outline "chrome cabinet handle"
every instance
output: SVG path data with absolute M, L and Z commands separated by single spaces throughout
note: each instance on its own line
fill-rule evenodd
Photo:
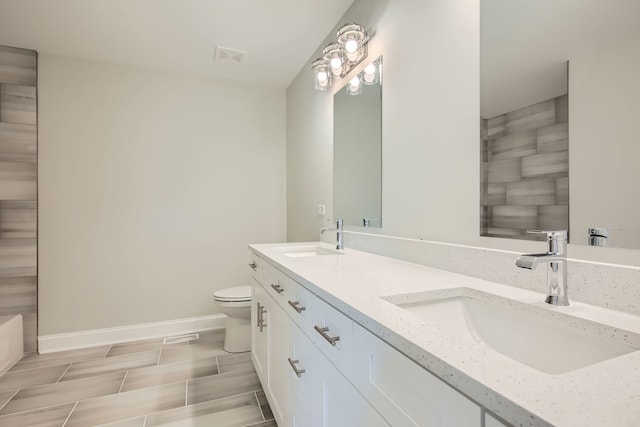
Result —
M 298 301 L 294 301 L 288 300 L 288 304 L 295 310 L 299 313 L 302 313 L 302 311 L 306 310 L 306 307 L 298 305 L 301 303 Z
M 315 325 L 314 328 L 323 338 L 333 346 L 335 346 L 336 342 L 340 340 L 340 336 L 333 337 L 329 336 L 326 332 L 328 332 L 330 328 L 326 327 L 322 327 Z
M 271 284 L 270 286 L 279 294 L 280 294 L 285 291 L 284 290 L 279 283 L 278 285 Z
M 298 369 L 296 366 L 297 363 L 299 363 L 299 360 L 293 360 L 290 358 L 288 358 L 288 361 L 293 370 L 297 376 L 299 378 L 300 378 L 302 374 L 306 372 L 306 370 L 304 369 Z
M 255 261 L 253 262 L 247 265 L 249 265 L 249 267 L 250 267 L 255 271 L 257 267 L 257 265 Z
M 261 303 L 257 303 L 257 324 L 256 326 L 260 328 L 259 331 L 263 333 L 263 329 L 267 326 L 264 321 L 264 317 L 263 317 L 266 310 L 265 306 L 260 304 Z
M 261 320 L 262 314 L 262 307 L 260 303 L 258 301 L 256 308 L 256 326 L 259 327 L 261 327 L 260 326 L 262 319 Z

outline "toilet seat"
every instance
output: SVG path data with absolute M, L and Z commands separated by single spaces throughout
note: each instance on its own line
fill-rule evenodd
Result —
M 214 298 L 216 301 L 227 302 L 246 302 L 251 301 L 251 286 L 239 286 L 237 287 L 232 287 L 219 290 L 214 293 Z

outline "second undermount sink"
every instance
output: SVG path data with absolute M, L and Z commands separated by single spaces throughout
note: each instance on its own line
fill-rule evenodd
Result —
M 310 257 L 328 255 L 337 255 L 342 254 L 335 249 L 330 248 L 316 244 L 311 244 L 307 245 L 297 245 L 283 246 L 274 248 L 274 250 L 282 253 L 287 256 L 295 258 L 304 257 Z
M 419 298 L 408 298 L 401 296 L 383 297 L 385 299 L 425 320 L 435 323 L 444 331 L 486 346 L 493 350 L 542 372 L 554 375 L 562 374 L 638 350 L 639 338 L 634 334 L 591 322 L 559 313 L 554 313 L 547 309 L 465 288 L 451 289 L 449 295 L 439 292 L 435 298 L 427 292 Z M 624 342 L 623 335 L 632 340 L 634 345 Z M 618 339 L 604 339 L 602 335 Z

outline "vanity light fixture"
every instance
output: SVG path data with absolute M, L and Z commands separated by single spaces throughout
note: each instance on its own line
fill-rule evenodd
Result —
M 367 45 L 369 37 L 362 26 L 353 23 L 349 23 L 341 27 L 337 33 L 337 41 L 326 46 L 323 50 L 322 56 L 311 63 L 314 77 L 314 85 L 316 90 L 324 91 L 331 86 L 333 79 L 342 78 L 346 75 L 367 56 Z

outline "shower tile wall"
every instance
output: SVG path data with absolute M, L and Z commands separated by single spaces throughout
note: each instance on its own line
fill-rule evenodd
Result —
M 25 352 L 33 352 L 37 350 L 37 200 L 37 103 L 36 99 L 37 67 L 37 53 L 33 51 L 0 46 L 0 315 L 22 314 L 24 319 L 24 334 Z
M 537 240 L 544 237 L 526 233 L 532 229 L 568 229 L 568 206 L 569 194 L 568 171 L 568 97 L 565 95 L 516 110 L 494 118 L 482 120 L 482 145 L 481 235 L 485 236 Z

